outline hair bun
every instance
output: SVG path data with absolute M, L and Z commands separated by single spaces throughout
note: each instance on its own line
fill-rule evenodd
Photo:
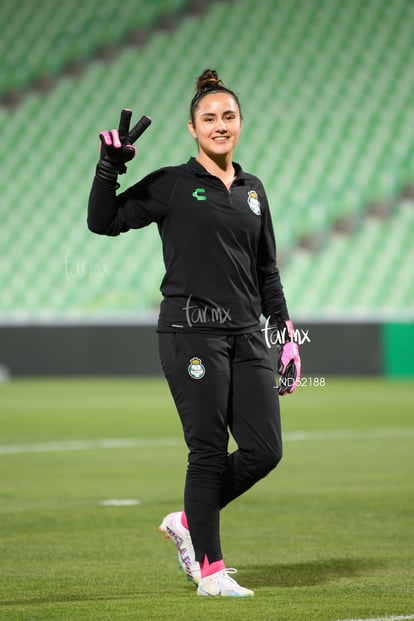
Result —
M 217 86 L 224 86 L 222 80 L 218 76 L 217 71 L 210 69 L 205 69 L 202 74 L 198 77 L 196 85 L 196 89 L 198 92 L 207 89 L 213 88 Z
M 201 99 L 208 94 L 217 92 L 226 93 L 232 96 L 238 105 L 241 114 L 240 105 L 238 97 L 233 91 L 225 87 L 221 79 L 219 79 L 217 72 L 212 69 L 206 69 L 198 78 L 196 82 L 196 91 L 192 99 L 190 106 L 190 115 L 193 124 L 195 120 L 194 113 Z

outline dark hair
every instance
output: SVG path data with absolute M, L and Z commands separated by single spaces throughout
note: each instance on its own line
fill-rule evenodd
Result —
M 202 98 L 206 95 L 211 93 L 222 92 L 230 94 L 235 100 L 239 108 L 241 117 L 242 119 L 240 103 L 237 95 L 231 90 L 225 87 L 222 80 L 218 76 L 217 71 L 210 69 L 206 69 L 198 78 L 196 84 L 196 92 L 190 104 L 190 116 L 193 123 L 194 121 L 194 112 Z

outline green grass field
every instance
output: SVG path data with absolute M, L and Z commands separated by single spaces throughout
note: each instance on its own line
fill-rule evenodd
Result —
M 175 549 L 156 530 L 166 512 L 181 509 L 186 453 L 177 416 L 164 380 L 109 379 L 14 381 L 0 385 L 0 618 L 6 620 L 49 621 L 205 620 L 226 621 L 333 621 L 340 619 L 414 618 L 414 386 L 409 382 L 370 380 L 338 380 L 327 378 L 325 387 L 303 386 L 281 402 L 285 437 L 285 456 L 277 470 L 222 512 L 222 539 L 226 563 L 239 569 L 238 582 L 255 590 L 254 599 L 200 598 L 178 570 Z M 130 506 L 106 506 L 102 501 L 134 499 L 140 503 Z

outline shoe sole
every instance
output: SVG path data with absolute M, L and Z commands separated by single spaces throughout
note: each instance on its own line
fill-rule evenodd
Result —
M 255 594 L 254 593 L 242 594 L 235 591 L 230 591 L 224 594 L 223 593 L 219 593 L 215 595 L 203 590 L 202 588 L 198 587 L 197 591 L 197 595 L 201 596 L 216 597 L 238 597 L 240 598 L 251 597 Z

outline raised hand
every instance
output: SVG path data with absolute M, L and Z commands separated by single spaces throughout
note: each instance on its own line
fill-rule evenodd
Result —
M 96 175 L 104 180 L 112 183 L 116 183 L 118 174 L 124 174 L 127 170 L 125 163 L 135 158 L 136 150 L 133 144 L 151 123 L 151 119 L 144 115 L 133 128 L 129 130 L 132 113 L 131 109 L 122 109 L 118 129 L 107 130 L 103 131 L 99 134 L 101 145 L 100 160 L 97 166 Z

